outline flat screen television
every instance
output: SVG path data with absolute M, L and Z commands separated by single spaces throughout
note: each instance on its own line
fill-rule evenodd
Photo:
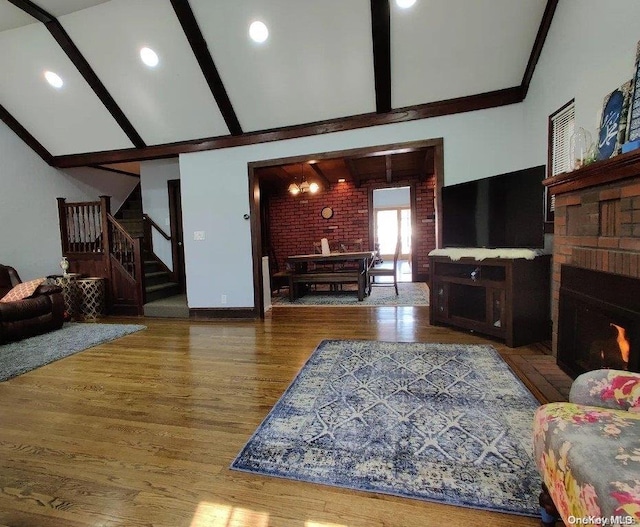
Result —
M 538 166 L 522 170 L 446 187 L 442 188 L 443 247 L 534 248 L 542 248 L 544 244 L 544 188 L 542 184 L 545 174 L 545 166 Z

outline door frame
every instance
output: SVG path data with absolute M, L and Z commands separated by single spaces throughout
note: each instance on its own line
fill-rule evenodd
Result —
M 302 163 L 312 160 L 371 155 L 375 155 L 383 151 L 387 154 L 411 148 L 433 148 L 434 156 L 433 163 L 435 174 L 434 202 L 436 229 L 436 248 L 441 247 L 442 233 L 442 205 L 441 190 L 444 184 L 444 141 L 443 137 L 409 142 L 373 146 L 330 152 L 317 153 L 251 162 L 247 163 L 252 253 L 254 293 L 254 312 L 259 318 L 264 318 L 265 314 L 264 309 L 262 261 L 263 234 L 261 216 L 260 184 L 259 176 L 255 173 L 256 169 L 287 164 Z M 415 188 L 411 193 L 412 210 L 416 211 Z M 416 230 L 416 216 L 415 211 L 412 215 L 412 235 Z M 369 191 L 369 214 L 372 215 L 372 206 L 373 194 Z M 412 274 L 418 270 L 413 271 L 416 266 L 412 264 Z M 371 216 L 368 223 L 372 229 Z M 415 247 L 415 240 L 412 240 L 412 248 Z
M 181 293 L 186 292 L 186 279 L 184 249 L 184 242 L 182 218 L 180 179 L 167 180 L 168 196 L 168 203 L 170 219 L 170 229 L 173 272 L 174 280 L 179 284 Z
M 374 209 L 372 214 L 374 241 L 377 229 L 377 213 L 383 211 L 396 211 L 398 218 L 398 225 L 401 226 L 401 210 L 409 210 L 412 216 L 414 213 L 411 206 L 411 201 L 408 206 L 392 207 L 379 207 Z M 412 255 L 414 251 L 412 246 L 410 253 L 403 253 L 402 250 L 399 254 L 399 259 L 404 259 L 408 256 Z M 411 230 L 412 228 L 411 242 L 413 242 L 413 218 L 411 218 Z M 388 254 L 380 252 L 380 256 L 393 256 L 393 252 Z M 377 190 L 385 190 L 383 189 L 374 189 Z M 409 185 L 405 185 L 405 187 L 409 187 Z

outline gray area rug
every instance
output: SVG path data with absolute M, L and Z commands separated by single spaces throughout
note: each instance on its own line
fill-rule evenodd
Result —
M 143 325 L 121 324 L 86 323 L 65 323 L 61 329 L 19 341 L 0 345 L 0 381 L 4 381 L 60 359 L 100 344 L 110 341 L 147 328 Z
M 288 291 L 284 290 L 282 294 L 272 299 L 273 306 L 429 306 L 429 288 L 427 283 L 398 283 L 399 292 L 396 296 L 393 286 L 380 286 L 372 288 L 372 294 L 359 302 L 354 288 L 336 292 L 324 291 L 313 291 L 291 302 L 288 296 Z
M 231 465 L 233 469 L 266 475 L 440 502 L 457 505 L 537 517 L 540 480 L 532 455 L 531 437 L 534 410 L 540 405 L 491 346 L 327 340 L 321 343 L 292 383 Z

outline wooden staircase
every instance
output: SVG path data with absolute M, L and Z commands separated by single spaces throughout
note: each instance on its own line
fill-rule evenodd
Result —
M 180 285 L 172 279 L 172 274 L 166 267 L 157 257 L 156 255 L 145 251 L 145 256 L 143 269 L 145 280 L 145 303 L 180 294 L 181 290 Z
M 67 256 L 70 263 L 70 272 L 105 278 L 107 285 L 107 308 L 109 313 L 125 315 L 144 315 L 144 303 L 180 294 L 182 289 L 173 272 L 153 253 L 152 228 L 167 240 L 172 240 L 152 219 L 143 214 L 140 186 L 138 185 L 114 217 L 110 213 L 110 198 L 104 195 L 96 202 L 66 203 L 65 198 L 58 198 L 58 206 L 63 257 Z
M 174 275 L 158 257 L 153 253 L 151 238 L 151 229 L 147 224 L 150 220 L 143 214 L 143 209 L 140 184 L 138 184 L 114 216 L 120 224 L 132 237 L 141 239 L 144 260 L 143 264 L 145 303 L 176 295 L 181 292 L 180 285 L 174 279 Z

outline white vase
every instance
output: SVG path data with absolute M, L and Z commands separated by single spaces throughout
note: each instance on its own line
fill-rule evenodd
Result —
M 69 268 L 69 264 L 70 265 L 68 260 L 67 257 L 63 256 L 60 262 L 60 266 L 63 271 L 63 276 L 67 276 L 68 273 L 67 272 Z

